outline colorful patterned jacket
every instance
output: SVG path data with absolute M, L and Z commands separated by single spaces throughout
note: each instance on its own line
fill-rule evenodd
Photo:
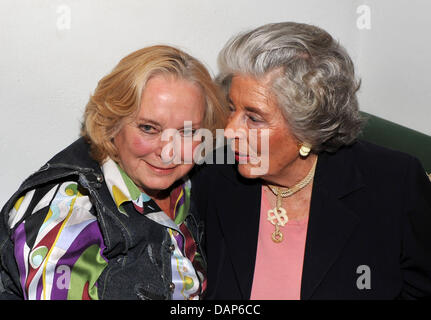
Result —
M 103 239 L 103 255 L 106 259 L 107 266 L 103 268 L 95 286 L 96 294 L 99 299 L 153 299 L 164 300 L 173 298 L 174 288 L 172 277 L 172 269 L 171 258 L 174 253 L 171 238 L 165 227 L 149 218 L 144 214 L 137 214 L 133 205 L 124 206 L 125 214 L 120 213 L 109 191 L 99 164 L 89 156 L 89 145 L 81 138 L 55 156 L 39 170 L 24 181 L 17 192 L 10 198 L 1 211 L 0 228 L 0 299 L 23 299 L 21 274 L 14 253 L 14 243 L 12 239 L 15 229 L 23 224 L 16 223 L 14 228 L 10 229 L 8 221 L 9 213 L 20 198 L 30 190 L 36 190 L 28 209 L 21 221 L 33 213 L 38 201 L 54 186 L 67 181 L 76 181 L 79 187 L 90 197 L 92 204 L 92 212 L 97 219 Z M 191 202 L 189 212 L 184 222 L 196 242 L 197 253 L 205 266 L 205 258 L 201 249 L 203 236 L 203 225 L 195 211 Z

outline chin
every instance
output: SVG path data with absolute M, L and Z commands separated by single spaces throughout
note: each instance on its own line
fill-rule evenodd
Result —
M 190 171 L 187 167 L 188 170 L 184 170 L 185 168 L 181 166 L 179 166 L 169 173 L 163 173 L 151 171 L 147 171 L 144 175 L 141 180 L 142 184 L 143 185 L 150 190 L 159 191 L 165 190 L 171 187 L 176 181 L 180 179 Z
M 258 171 L 258 167 L 255 167 L 248 164 L 238 164 L 238 172 L 245 178 L 251 179 L 255 179 L 261 177 L 262 175 L 263 174 L 258 174 L 254 171 Z
M 151 181 L 150 185 L 149 183 L 148 185 L 149 189 L 154 190 L 162 191 L 167 189 L 172 186 L 175 182 L 177 180 L 173 179 L 153 179 L 157 181 Z

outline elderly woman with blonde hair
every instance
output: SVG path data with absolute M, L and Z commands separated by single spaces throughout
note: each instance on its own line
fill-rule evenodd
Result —
M 205 67 L 198 60 L 183 52 L 170 46 L 152 46 L 137 51 L 123 58 L 110 74 L 101 79 L 85 110 L 82 137 L 50 160 L 38 171 L 29 177 L 1 210 L 0 236 L 1 299 L 200 299 L 206 287 L 206 265 L 201 243 L 202 227 L 199 216 L 192 212 L 191 194 L 193 183 L 188 176 L 193 168 L 192 154 L 200 142 L 190 138 L 200 127 L 211 130 L 223 126 L 226 112 L 222 104 L 223 99 Z M 183 148 L 178 156 L 180 161 L 174 163 L 163 156 L 163 151 L 169 142 L 161 138 L 166 129 L 176 129 Z
M 356 94 L 359 86 L 351 59 L 343 47 L 324 30 L 307 24 L 286 22 L 265 25 L 231 38 L 219 55 L 219 80 L 228 98 L 231 112 L 225 132 L 237 161 L 236 165 L 216 165 L 202 171 L 202 182 L 196 195 L 199 209 L 206 212 L 206 244 L 208 260 L 208 299 L 376 299 L 419 298 L 431 295 L 431 184 L 418 160 L 406 154 L 389 150 L 357 139 L 363 120 L 360 116 Z

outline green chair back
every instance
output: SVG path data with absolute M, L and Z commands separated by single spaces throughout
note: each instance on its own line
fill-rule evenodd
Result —
M 418 158 L 422 163 L 427 173 L 431 173 L 431 136 L 419 132 L 397 124 L 365 112 L 361 112 L 367 120 L 362 132 L 359 138 L 391 149 L 401 151 L 412 155 Z

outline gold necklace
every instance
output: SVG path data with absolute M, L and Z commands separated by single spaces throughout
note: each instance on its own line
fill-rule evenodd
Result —
M 316 166 L 317 162 L 317 156 L 315 161 L 307 176 L 294 186 L 290 188 L 286 188 L 283 190 L 279 190 L 282 188 L 268 184 L 269 189 L 277 196 L 276 205 L 275 209 L 268 210 L 267 215 L 267 220 L 275 226 L 275 230 L 272 234 L 272 240 L 276 243 L 280 243 L 283 239 L 283 235 L 280 230 L 280 226 L 284 227 L 288 221 L 288 217 L 285 209 L 281 207 L 282 202 L 282 198 L 285 198 L 291 196 L 305 187 L 310 183 L 314 176 Z

